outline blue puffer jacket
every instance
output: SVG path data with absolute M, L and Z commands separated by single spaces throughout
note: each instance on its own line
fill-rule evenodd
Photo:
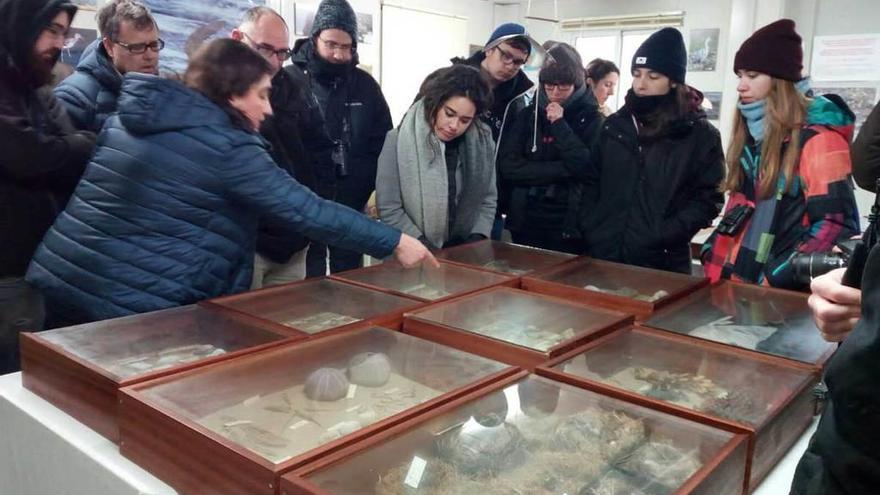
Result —
M 89 45 L 84 51 L 75 72 L 55 88 L 54 94 L 60 100 L 77 129 L 99 132 L 107 119 L 116 109 L 123 78 L 115 68 L 99 38 Z
M 207 298 L 244 291 L 250 286 L 258 217 L 263 216 L 321 242 L 381 257 L 390 256 L 399 241 L 400 232 L 340 205 L 319 198 L 274 164 L 267 152 L 265 141 L 257 134 L 234 127 L 228 114 L 201 94 L 176 82 L 142 74 L 126 75 L 119 101 L 119 113 L 110 118 L 98 139 L 96 151 L 68 205 L 46 235 L 29 268 L 27 279 L 43 291 L 51 318 L 70 322 L 86 322 L 188 304 Z

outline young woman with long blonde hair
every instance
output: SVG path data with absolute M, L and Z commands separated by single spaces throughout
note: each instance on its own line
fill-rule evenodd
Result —
M 859 232 L 858 214 L 852 186 L 849 147 L 853 129 L 854 115 L 840 98 L 834 95 L 809 97 L 808 81 L 801 76 L 802 58 L 801 37 L 795 32 L 793 20 L 783 19 L 761 28 L 743 43 L 736 55 L 734 69 L 740 81 L 737 87 L 739 99 L 734 118 L 734 128 L 726 159 L 727 175 L 721 189 L 730 196 L 721 224 L 703 247 L 702 258 L 706 274 L 713 282 L 723 279 L 802 290 L 807 285 L 795 277 L 792 260 L 797 254 L 829 251 L 839 242 Z

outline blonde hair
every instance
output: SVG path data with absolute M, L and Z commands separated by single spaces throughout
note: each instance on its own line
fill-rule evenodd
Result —
M 764 122 L 765 128 L 764 140 L 760 152 L 760 167 L 758 173 L 759 181 L 757 191 L 758 198 L 765 199 L 772 197 L 776 192 L 780 172 L 785 176 L 785 192 L 789 192 L 800 155 L 800 132 L 806 121 L 809 100 L 797 90 L 793 82 L 785 80 L 773 78 L 770 91 L 766 99 L 766 106 Z M 738 107 L 734 116 L 734 126 L 726 160 L 727 168 L 727 176 L 721 187 L 722 192 L 733 192 L 739 190 L 744 180 L 744 171 L 740 164 L 740 159 L 747 140 L 747 126 Z

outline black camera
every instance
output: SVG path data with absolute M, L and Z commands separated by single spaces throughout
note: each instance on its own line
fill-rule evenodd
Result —
M 335 146 L 332 153 L 332 160 L 336 166 L 336 173 L 337 177 L 345 178 L 350 174 L 347 165 L 347 147 L 344 142 L 340 140 L 335 140 Z
M 720 235 L 731 236 L 737 236 L 754 212 L 754 207 L 742 204 L 734 207 L 722 218 L 716 230 Z
M 842 249 L 842 252 L 799 253 L 792 257 L 791 262 L 792 268 L 794 272 L 794 280 L 800 283 L 809 284 L 812 279 L 838 268 L 847 267 L 852 251 L 848 252 Z

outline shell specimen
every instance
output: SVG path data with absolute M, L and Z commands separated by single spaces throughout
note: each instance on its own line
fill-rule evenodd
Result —
M 505 423 L 499 426 L 490 428 L 477 426 L 475 430 L 467 430 L 465 426 L 453 429 L 447 432 L 435 441 L 435 446 L 441 457 L 454 466 L 462 473 L 469 476 L 493 475 L 503 470 L 518 466 L 527 460 L 528 454 L 525 449 L 522 436 L 519 430 L 514 424 Z
M 383 353 L 366 352 L 355 355 L 349 362 L 348 371 L 348 379 L 353 383 L 357 385 L 369 387 L 379 387 L 387 383 L 390 377 L 391 369 L 391 365 L 387 356 Z
M 307 379 L 305 384 L 304 391 L 305 395 L 311 400 L 326 401 L 333 401 L 338 400 L 346 396 L 348 389 L 349 383 L 342 371 L 332 368 L 320 368 L 312 373 Z

